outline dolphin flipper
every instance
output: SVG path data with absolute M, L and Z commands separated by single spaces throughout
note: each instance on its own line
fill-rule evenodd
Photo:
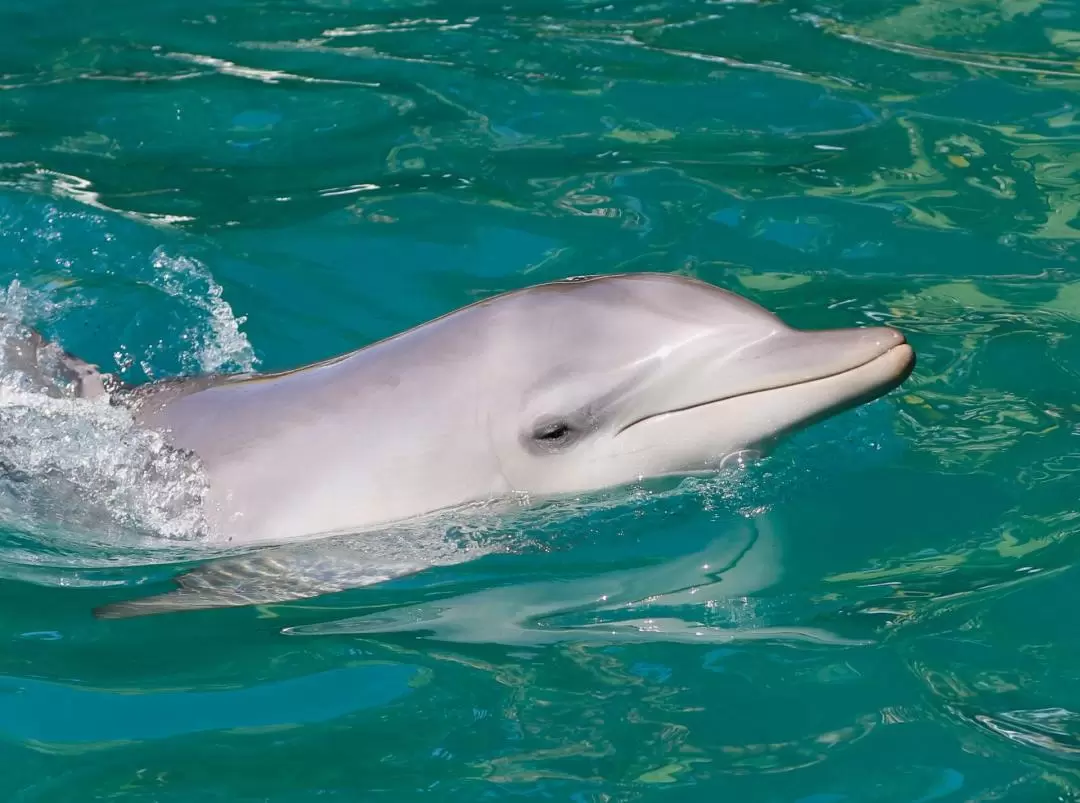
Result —
M 152 596 L 105 605 L 94 609 L 94 617 L 101 619 L 117 619 L 184 611 L 278 603 L 321 596 L 383 582 L 422 571 L 432 564 L 416 560 L 373 560 L 370 554 L 343 546 L 324 548 L 309 544 L 306 549 L 273 549 L 262 553 L 223 559 L 203 565 L 178 577 L 178 589 Z

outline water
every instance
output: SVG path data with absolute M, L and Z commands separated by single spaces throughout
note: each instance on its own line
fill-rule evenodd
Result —
M 1080 799 L 1080 704 L 1076 487 L 1080 362 L 1078 5 L 1061 0 L 826 2 L 351 2 L 344 0 L 92 4 L 7 0 L 0 20 L 0 310 L 131 381 L 213 370 L 276 370 L 349 350 L 493 293 L 570 275 L 628 270 L 681 271 L 738 290 L 804 327 L 891 323 L 906 331 L 921 360 L 901 392 L 813 428 L 746 473 L 498 516 L 465 517 L 322 552 L 281 556 L 297 585 L 326 582 L 328 564 L 355 588 L 306 599 L 126 620 L 93 619 L 93 608 L 170 590 L 173 576 L 223 552 L 177 513 L 199 489 L 156 444 L 97 407 L 50 398 L 4 371 L 0 404 L 0 638 L 0 793 L 9 801 L 571 800 L 723 799 L 799 803 L 855 801 L 1055 801 Z M 256 597 L 273 568 L 239 563 L 234 591 Z M 377 582 L 421 562 L 430 570 Z

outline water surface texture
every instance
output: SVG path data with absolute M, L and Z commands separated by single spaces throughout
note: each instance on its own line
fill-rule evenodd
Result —
M 899 392 L 809 430 L 745 473 L 523 511 L 519 517 L 456 519 L 308 556 L 308 573 L 349 572 L 360 587 L 299 601 L 124 620 L 94 620 L 93 607 L 166 590 L 177 573 L 218 552 L 180 515 L 194 488 L 157 444 L 99 408 L 50 399 L 0 374 L 0 797 L 12 803 L 113 800 L 263 802 L 449 800 L 642 801 L 695 799 L 801 803 L 1080 800 L 1080 544 L 1077 519 L 1080 407 L 1080 95 L 1080 5 L 1062 0 L 684 1 L 207 0 L 83 3 L 66 0 L 4 0 L 0 19 L 0 310 L 130 381 L 212 370 L 277 370 L 350 350 L 491 294 L 565 276 L 635 270 L 684 272 L 743 293 L 801 326 L 897 325 L 921 355 L 916 373 Z M 379 584 L 381 565 L 430 564 L 422 573 Z

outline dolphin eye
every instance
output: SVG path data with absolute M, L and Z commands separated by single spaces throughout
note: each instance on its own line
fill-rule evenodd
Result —
M 549 419 L 536 423 L 526 436 L 527 448 L 534 453 L 545 454 L 559 453 L 575 444 L 583 433 L 582 429 L 570 420 L 560 418 Z
M 534 434 L 536 440 L 551 444 L 557 443 L 563 441 L 571 434 L 572 430 L 569 424 L 563 421 L 557 421 L 543 425 L 536 430 Z
M 534 453 L 549 454 L 561 452 L 574 446 L 598 428 L 599 422 L 595 415 L 587 408 L 567 415 L 547 416 L 534 422 L 532 426 L 521 434 L 527 449 Z

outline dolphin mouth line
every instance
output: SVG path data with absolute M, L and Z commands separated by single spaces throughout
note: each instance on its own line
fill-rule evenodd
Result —
M 643 416 L 622 427 L 615 434 L 615 438 L 635 426 L 660 417 L 685 412 L 715 404 L 784 388 L 796 387 L 837 377 L 857 371 L 884 360 L 902 350 L 910 352 L 903 369 L 881 385 L 884 389 L 874 394 L 874 398 L 880 397 L 901 384 L 910 374 L 914 367 L 914 351 L 905 339 L 879 354 L 861 363 L 842 370 L 808 379 L 790 383 L 773 385 L 728 396 L 724 396 L 685 406 Z

